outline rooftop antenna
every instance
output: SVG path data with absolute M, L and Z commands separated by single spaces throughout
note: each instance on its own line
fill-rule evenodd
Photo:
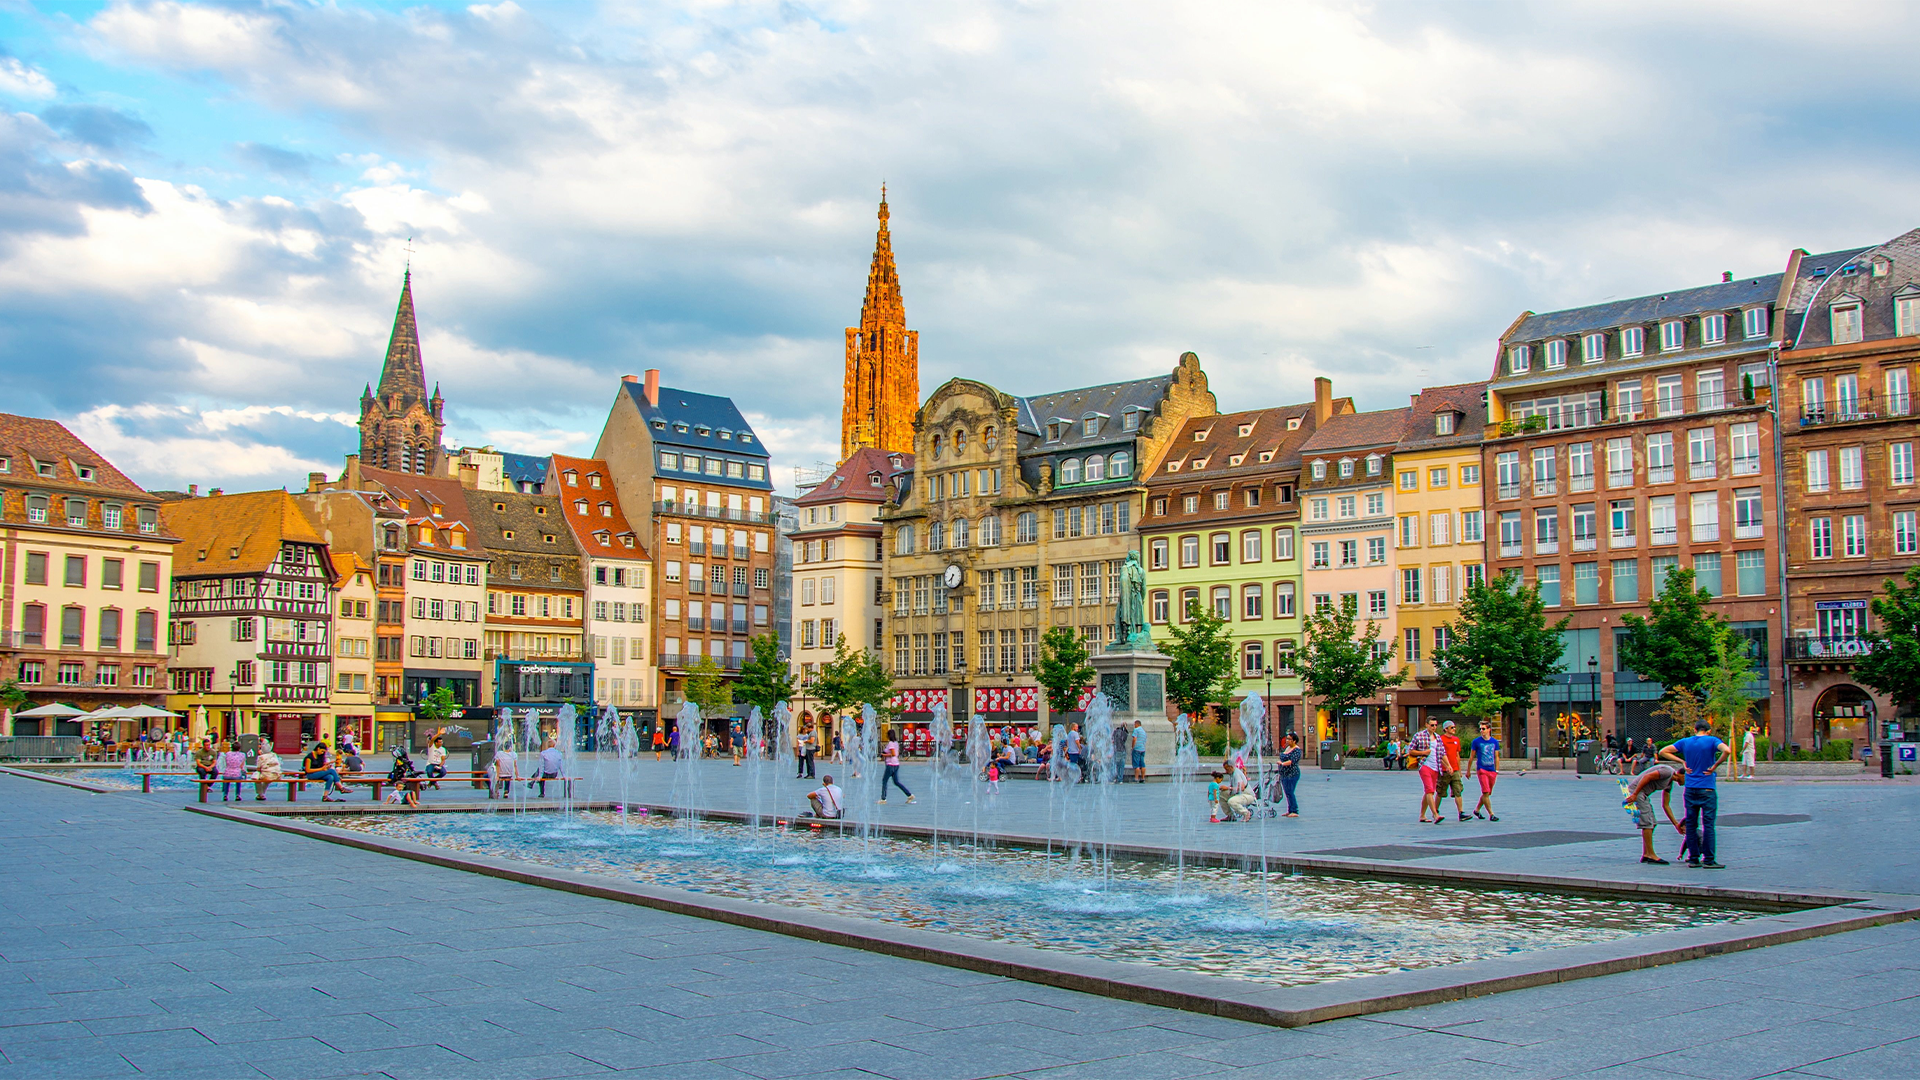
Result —
M 414 250 L 410 236 L 405 240 L 404 249 L 406 253 L 406 270 L 410 275 L 410 269 L 411 255 Z

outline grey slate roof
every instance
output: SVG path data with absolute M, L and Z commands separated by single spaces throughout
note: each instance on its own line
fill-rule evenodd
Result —
M 503 461 L 503 471 L 506 479 L 517 483 L 521 482 L 544 483 L 550 458 L 503 452 L 501 456 Z
M 1044 445 L 1046 451 L 1079 449 L 1132 440 L 1137 433 L 1122 431 L 1122 416 L 1130 408 L 1141 409 L 1150 415 L 1167 393 L 1173 382 L 1173 374 L 1016 398 L 1021 454 L 1037 451 Z M 1053 443 L 1044 443 L 1044 426 L 1056 420 L 1072 421 L 1072 426 L 1065 438 Z M 1080 420 L 1096 414 L 1105 417 L 1098 433 L 1090 436 L 1081 434 Z
M 766 460 L 771 456 L 731 398 L 688 391 L 662 386 L 659 391 L 659 407 L 647 404 L 643 383 L 633 382 L 622 385 L 650 427 L 654 442 L 671 447 L 713 451 L 731 456 Z M 664 429 L 654 426 L 656 419 L 667 423 Z M 722 438 L 723 431 L 732 437 Z
M 1770 303 L 1776 299 L 1783 274 L 1777 273 L 1655 294 L 1540 314 L 1530 314 L 1504 338 L 1504 342 L 1524 342 L 1655 322 L 1660 319 L 1731 310 L 1751 305 Z
M 1896 336 L 1894 298 L 1896 294 L 1912 295 L 1920 285 L 1920 228 L 1875 246 L 1854 248 L 1803 257 L 1788 302 L 1788 311 L 1784 317 L 1784 339 L 1787 347 L 1805 349 L 1831 345 L 1831 323 L 1825 314 L 1834 301 L 1852 297 L 1861 300 L 1863 340 L 1876 340 Z M 1873 262 L 1881 257 L 1891 262 L 1884 277 L 1873 277 Z
M 1411 416 L 1396 449 L 1402 451 L 1417 451 L 1476 445 L 1482 441 L 1485 425 L 1486 407 L 1483 400 L 1490 383 L 1483 381 L 1424 389 L 1411 406 Z M 1435 415 L 1443 411 L 1456 413 L 1454 433 L 1444 436 L 1437 434 Z

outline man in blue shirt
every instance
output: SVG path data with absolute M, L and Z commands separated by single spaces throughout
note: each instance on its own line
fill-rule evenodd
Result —
M 1724 868 L 1715 858 L 1715 821 L 1717 813 L 1717 789 L 1715 784 L 1717 768 L 1731 756 L 1731 746 L 1709 733 L 1711 726 L 1708 720 L 1695 721 L 1695 734 L 1661 749 L 1659 759 L 1685 766 L 1684 795 L 1686 841 L 1689 867 Z

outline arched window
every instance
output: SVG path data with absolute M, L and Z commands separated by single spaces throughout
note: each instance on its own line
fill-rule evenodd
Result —
M 997 516 L 987 516 L 980 520 L 978 528 L 978 543 L 982 546 L 999 546 L 1001 542 L 1001 522 Z
M 1090 482 L 1104 479 L 1105 473 L 1105 458 L 1100 455 L 1093 455 L 1086 459 L 1085 470 L 1085 479 Z
M 1251 678 L 1259 677 L 1264 669 L 1264 643 L 1257 641 L 1246 643 L 1243 648 L 1243 665 L 1242 669 L 1244 677 Z
M 1080 482 L 1081 466 L 1079 459 L 1064 459 L 1060 466 L 1060 483 L 1065 484 Z
M 1131 476 L 1131 466 L 1130 455 L 1126 452 L 1122 451 L 1112 454 L 1108 461 L 1108 477 L 1115 479 L 1125 478 Z
M 954 450 L 957 456 L 965 451 L 967 438 L 966 431 L 958 428 L 953 432 L 952 441 Z
M 983 440 L 985 449 L 989 454 L 997 450 L 997 429 L 993 427 L 989 427 L 984 430 Z
M 936 433 L 931 440 L 931 456 L 936 459 L 940 456 L 942 445 L 942 437 Z

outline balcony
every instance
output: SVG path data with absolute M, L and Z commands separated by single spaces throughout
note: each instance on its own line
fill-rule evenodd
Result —
M 1535 479 L 1533 483 L 1533 493 L 1534 497 L 1540 497 L 1557 495 L 1559 491 L 1558 480 L 1553 478 Z
M 1738 540 L 1751 539 L 1761 539 L 1765 532 L 1762 524 L 1736 524 L 1734 528 L 1734 539 Z
M 1667 545 L 1676 544 L 1678 534 L 1677 527 L 1666 526 L 1650 528 L 1650 544 L 1655 545 Z
M 729 656 L 705 656 L 690 654 L 668 654 L 664 653 L 659 655 L 659 667 L 666 669 L 675 669 L 684 670 L 696 666 L 704 659 L 710 659 L 724 670 L 737 671 L 743 667 L 746 658 Z
M 1497 484 L 1497 497 L 1503 500 L 1519 498 L 1521 491 L 1521 485 L 1517 482 Z
M 1597 538 L 1593 536 L 1576 536 L 1571 542 L 1570 551 L 1575 552 L 1591 552 L 1597 550 Z
M 749 595 L 749 586 L 744 582 L 735 582 L 732 587 L 732 595 L 740 597 L 745 597 Z M 719 594 L 719 588 L 714 591 Z
M 1634 472 L 1629 468 L 1628 470 L 1609 470 L 1607 477 L 1607 486 L 1611 489 L 1622 489 L 1634 487 Z
M 1631 533 L 1615 533 L 1610 536 L 1610 548 L 1615 549 L 1632 548 L 1637 546 L 1637 534 Z
M 654 501 L 652 510 L 657 514 L 764 524 L 773 524 L 776 520 L 775 515 L 769 512 L 755 512 L 743 510 L 735 510 L 714 506 L 704 506 L 675 500 L 677 501 Z
M 1673 483 L 1675 479 L 1675 467 L 1670 464 L 1662 466 L 1649 466 L 1647 470 L 1649 484 L 1666 484 Z
M 1857 638 L 1808 637 L 1790 637 L 1785 640 L 1784 659 L 1790 663 L 1796 662 L 1811 663 L 1816 662 L 1847 663 L 1872 651 L 1872 642 Z
M 1717 541 L 1721 537 L 1717 521 L 1710 523 L 1694 523 L 1691 532 L 1692 540 L 1697 543 Z
M 1591 492 L 1595 486 L 1593 473 L 1587 473 L 1570 475 L 1568 487 L 1569 491 L 1574 493 L 1585 492 Z
M 706 628 L 706 621 L 703 615 L 689 615 L 687 622 L 687 626 L 690 631 L 699 632 L 704 632 Z
M 749 624 L 747 620 L 743 619 L 730 620 L 729 628 L 731 633 L 743 635 L 749 633 Z
M 1761 467 L 1760 458 L 1756 455 L 1754 456 L 1733 458 L 1731 464 L 1731 474 L 1735 476 L 1754 475 L 1759 474 Z
M 1555 540 L 1536 540 L 1534 550 L 1536 555 L 1546 555 L 1557 554 L 1559 550 L 1559 542 Z
M 705 556 L 707 553 L 707 544 L 703 541 L 689 541 L 688 546 L 688 551 L 691 556 Z
M 686 591 L 690 593 L 699 594 L 703 594 L 706 592 L 704 579 L 691 579 L 686 582 Z
M 1504 558 L 1517 558 L 1522 556 L 1524 552 L 1523 543 L 1503 543 L 1499 544 L 1499 555 Z

